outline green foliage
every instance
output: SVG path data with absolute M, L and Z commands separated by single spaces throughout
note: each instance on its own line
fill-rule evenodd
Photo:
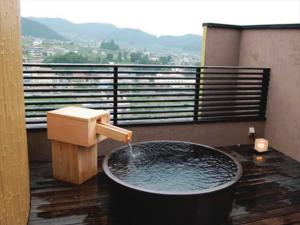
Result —
M 106 57 L 107 60 L 112 61 L 114 57 L 115 56 L 111 53 L 108 53 Z
M 105 57 L 100 57 L 99 55 L 87 54 L 79 54 L 74 52 L 70 52 L 65 54 L 58 54 L 51 56 L 47 57 L 44 61 L 46 63 L 100 63 L 107 64 L 112 62 L 115 63 L 122 63 L 145 64 L 164 64 L 162 65 L 172 64 L 172 57 L 170 56 L 165 56 L 159 57 L 159 60 L 151 60 L 148 55 L 143 53 L 139 51 L 130 53 L 129 58 L 128 57 L 128 52 L 124 51 L 125 52 L 119 51 L 118 52 L 118 53 L 113 54 L 112 52 L 108 52 Z
M 78 54 L 74 52 L 71 52 L 61 55 L 60 54 L 48 57 L 43 61 L 46 63 L 87 63 L 89 62 L 88 58 L 80 54 Z
M 106 64 L 108 63 L 113 62 L 114 62 L 114 55 L 112 53 L 108 53 L 105 58 L 100 62 Z
M 132 52 L 130 55 L 130 62 L 136 64 L 152 64 L 152 62 L 147 55 L 145 55 L 141 52 Z
M 171 64 L 172 60 L 172 58 L 169 54 L 169 56 L 163 56 L 159 57 L 159 64 L 166 65 Z
M 117 57 L 118 61 L 118 62 L 122 62 L 122 52 L 120 50 L 118 53 L 118 59 Z
M 123 54 L 123 62 L 127 63 L 130 62 L 128 56 L 129 58 L 129 52 L 128 51 L 124 51 Z
M 103 49 L 115 51 L 115 50 L 119 50 L 119 46 L 113 41 L 115 40 L 110 40 L 112 41 L 103 41 L 101 44 L 100 48 Z

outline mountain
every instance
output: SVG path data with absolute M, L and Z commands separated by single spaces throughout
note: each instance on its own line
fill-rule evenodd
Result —
M 25 36 L 30 36 L 39 38 L 52 39 L 64 41 L 67 39 L 56 32 L 51 29 L 47 26 L 40 23 L 36 21 L 31 20 L 27 18 L 22 18 L 21 21 L 22 31 L 22 35 Z
M 114 39 L 121 47 L 136 48 L 143 48 L 159 50 L 163 51 L 166 50 L 175 50 L 196 52 L 199 53 L 201 48 L 201 36 L 199 35 L 190 34 L 181 36 L 162 36 L 158 37 L 154 35 L 150 34 L 138 29 L 124 28 L 119 28 L 114 25 L 110 24 L 102 23 L 90 23 L 76 24 L 64 19 L 58 18 L 35 18 L 31 17 L 30 20 L 40 23 L 46 26 L 61 35 L 70 40 L 76 41 L 80 41 L 95 40 L 93 41 L 109 40 Z
M 179 47 L 179 44 L 182 49 L 183 50 L 190 51 L 197 50 L 195 51 L 200 51 L 201 47 L 201 36 L 193 34 L 186 34 L 188 35 L 178 36 L 162 36 L 157 39 L 159 39 L 159 43 L 163 45 L 166 45 L 174 47 Z
M 58 18 L 29 18 L 47 26 L 51 29 L 64 36 L 71 39 L 76 40 L 108 40 L 113 39 L 118 42 L 123 42 L 131 45 L 134 44 L 152 44 L 156 41 L 156 36 L 147 33 L 137 29 L 123 28 L 119 28 L 111 24 L 99 23 L 91 23 L 75 24 L 64 19 Z

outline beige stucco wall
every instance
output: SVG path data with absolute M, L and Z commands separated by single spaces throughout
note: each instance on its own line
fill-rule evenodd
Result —
M 271 76 L 266 118 L 267 117 L 266 125 L 264 135 L 270 142 L 271 146 L 288 155 L 300 161 L 300 29 L 242 29 L 207 27 L 206 32 L 207 36 L 205 50 L 205 65 L 216 66 L 224 65 L 231 66 L 240 66 L 271 67 Z
M 208 66 L 237 66 L 239 62 L 240 41 L 241 35 L 241 31 L 233 29 L 207 28 L 206 31 L 205 46 L 201 46 L 206 50 L 202 52 L 205 54 L 204 60 L 205 58 L 205 65 Z
M 28 219 L 30 199 L 29 191 L 28 158 L 25 123 L 22 67 L 21 46 L 20 21 L 20 15 L 19 0 L 1 0 L 0 3 L 0 225 L 26 225 Z
M 271 76 L 269 94 L 267 108 L 267 118 L 265 132 L 265 136 L 270 142 L 272 146 L 286 154 L 300 161 L 300 29 L 292 29 L 282 30 L 275 29 L 271 30 L 243 30 L 241 37 L 239 65 L 271 67 Z
M 149 141 L 154 140 L 175 140 L 188 141 L 213 146 L 218 146 L 242 144 L 246 144 L 251 143 L 251 139 L 248 136 L 248 126 L 254 126 L 259 135 L 263 135 L 264 131 L 264 122 L 260 121 L 255 122 L 234 122 L 212 123 L 187 124 L 175 125 L 145 126 L 127 127 L 125 128 L 133 131 L 133 142 Z M 39 130 L 35 131 L 31 130 L 28 134 L 29 156 L 32 161 L 34 160 L 51 161 L 51 150 L 50 143 L 47 139 L 47 135 L 45 130 Z M 105 140 L 99 144 L 98 149 L 99 155 L 103 155 L 115 148 L 125 144 L 110 140 Z

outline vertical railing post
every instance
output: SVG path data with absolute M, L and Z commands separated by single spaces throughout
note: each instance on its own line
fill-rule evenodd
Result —
M 196 70 L 195 85 L 195 93 L 194 98 L 195 96 L 194 105 L 194 114 L 193 119 L 194 121 L 198 121 L 199 105 L 199 93 L 200 89 L 199 91 L 200 85 L 200 79 L 201 73 L 200 75 L 201 69 L 199 66 Z
M 263 70 L 262 87 L 261 91 L 260 108 L 260 115 L 261 117 L 265 117 L 266 115 L 267 100 L 269 84 L 270 76 L 270 68 L 266 68 L 264 69 Z
M 114 125 L 118 125 L 118 66 L 114 66 L 114 70 L 113 83 L 113 123 Z

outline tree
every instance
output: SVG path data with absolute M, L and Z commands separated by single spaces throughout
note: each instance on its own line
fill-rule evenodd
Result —
M 97 56 L 95 59 L 95 63 L 101 63 L 102 61 L 102 60 L 101 56 Z
M 168 55 L 170 56 L 163 56 L 159 57 L 159 63 L 163 65 L 166 65 L 171 64 L 172 60 L 172 56 Z
M 46 63 L 85 63 L 89 62 L 88 58 L 80 54 L 73 52 L 68 52 L 70 53 L 62 54 L 64 55 L 59 54 L 52 56 L 48 57 L 43 61 Z
M 140 52 L 132 52 L 130 55 L 130 61 L 133 63 L 141 63 L 142 55 L 142 53 Z
M 100 47 L 101 49 L 105 49 L 114 51 L 115 50 L 119 50 L 119 48 L 120 50 L 119 45 L 118 45 L 113 41 L 115 40 L 110 40 L 112 41 L 104 41 L 102 42 Z
M 128 60 L 128 51 L 124 51 L 123 54 L 123 61 L 128 62 L 129 58 Z
M 118 54 L 118 63 L 121 63 L 122 61 L 122 52 L 119 51 Z
M 112 62 L 114 57 L 112 53 L 108 53 L 106 56 L 106 59 L 110 62 L 111 60 Z

